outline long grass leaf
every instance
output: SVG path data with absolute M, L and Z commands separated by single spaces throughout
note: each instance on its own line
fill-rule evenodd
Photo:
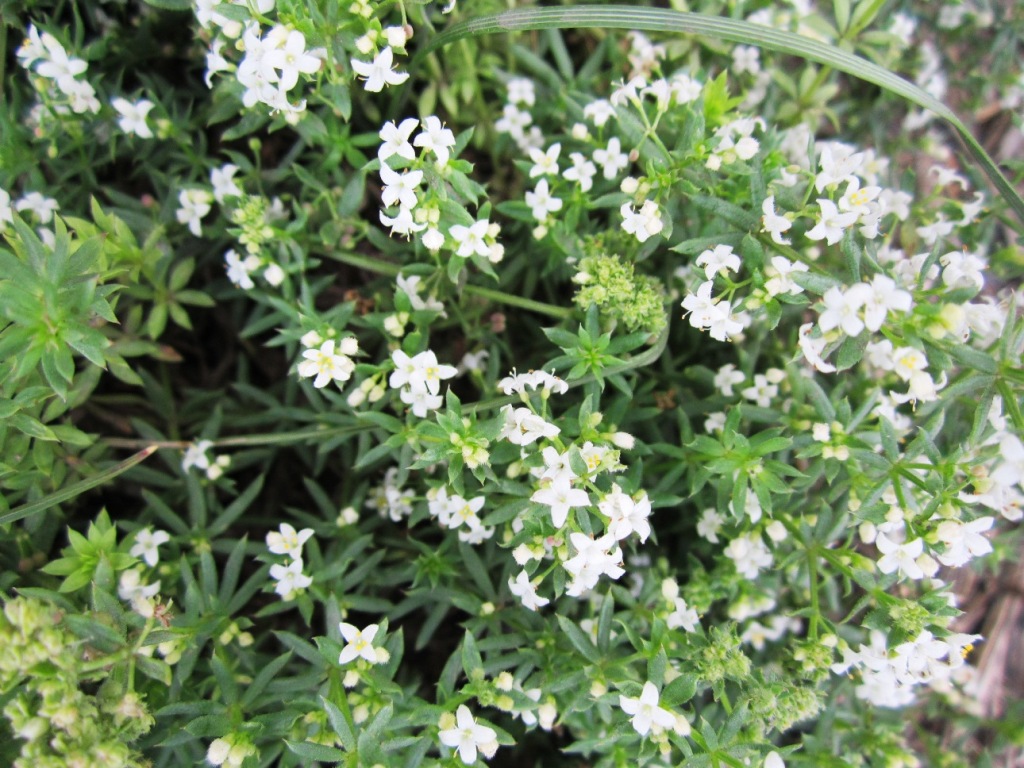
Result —
M 91 489 L 99 486 L 111 480 L 146 459 L 157 450 L 157 446 L 149 446 L 123 461 L 91 477 L 78 482 L 33 502 L 18 507 L 0 515 L 0 525 L 7 524 L 37 513 L 75 497 Z

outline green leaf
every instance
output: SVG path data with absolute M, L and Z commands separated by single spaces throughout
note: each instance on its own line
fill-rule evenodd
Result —
M 345 759 L 346 753 L 339 749 L 311 742 L 295 742 L 284 740 L 289 750 L 300 757 L 315 761 L 334 763 L 338 763 Z
M 159 9 L 177 11 L 192 11 L 192 4 L 191 0 L 143 0 L 149 5 Z
M 476 670 L 483 671 L 483 662 L 475 641 L 471 633 L 467 631 L 464 637 L 461 654 L 463 669 L 469 679 L 473 679 L 473 672 Z
M 116 477 L 152 455 L 159 447 L 149 446 L 126 460 L 88 478 L 28 504 L 23 505 L 0 515 L 0 526 L 40 512 L 75 497 L 84 492 L 101 485 Z
M 561 615 L 556 615 L 559 626 L 579 653 L 585 658 L 592 663 L 599 663 L 602 657 L 600 653 L 591 641 L 589 637 L 578 624 L 566 617 Z
M 321 697 L 321 701 L 328 716 L 329 721 L 334 731 L 339 736 L 346 750 L 353 751 L 356 749 L 356 737 L 348 719 L 342 711 L 335 705 L 325 698 Z

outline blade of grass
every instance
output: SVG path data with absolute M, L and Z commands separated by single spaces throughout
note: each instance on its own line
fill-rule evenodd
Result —
M 157 446 L 151 445 L 127 459 L 91 477 L 78 482 L 38 500 L 18 507 L 0 515 L 0 525 L 4 525 L 37 513 L 68 500 L 109 481 L 146 459 L 157 450 Z
M 478 17 L 459 22 L 435 37 L 419 52 L 410 66 L 411 70 L 420 58 L 455 41 L 481 35 L 548 29 L 585 28 L 621 29 L 699 35 L 749 45 L 799 57 L 828 66 L 893 93 L 920 107 L 930 110 L 954 128 L 977 163 L 1019 218 L 1024 223 L 1024 201 L 983 148 L 952 110 L 917 86 L 880 66 L 840 49 L 807 37 L 743 21 L 695 13 L 618 5 L 601 6 L 516 9 L 492 15 Z

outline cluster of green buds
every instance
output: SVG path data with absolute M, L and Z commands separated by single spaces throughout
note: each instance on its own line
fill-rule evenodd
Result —
M 23 742 L 20 756 L 14 763 L 15 768 L 101 768 L 130 768 L 145 764 L 128 745 L 149 730 L 154 722 L 140 696 L 111 679 L 104 683 L 94 695 L 81 690 L 81 660 L 74 649 L 81 647 L 78 638 L 61 625 L 62 614 L 46 602 L 20 597 L 7 602 L 0 617 L 0 646 L 5 650 L 0 656 L 0 691 L 14 693 L 3 710 L 13 732 Z

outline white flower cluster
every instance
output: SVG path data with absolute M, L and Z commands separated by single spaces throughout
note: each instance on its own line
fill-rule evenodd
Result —
M 691 326 L 700 330 L 707 330 L 712 337 L 721 341 L 740 339 L 744 329 L 751 324 L 751 316 L 733 305 L 733 301 L 712 295 L 715 277 L 719 275 L 727 276 L 731 272 L 737 271 L 742 264 L 730 245 L 720 245 L 712 249 L 706 250 L 699 255 L 696 262 L 698 266 L 704 266 L 707 279 L 699 284 L 696 290 L 683 298 L 682 305 L 688 315 Z
M 59 209 L 59 205 L 55 199 L 47 197 L 38 192 L 29 192 L 13 202 L 9 193 L 0 187 L 0 233 L 4 232 L 9 224 L 13 223 L 14 211 L 31 213 L 39 224 L 47 225 L 53 220 L 54 214 Z M 41 228 L 39 234 L 42 240 L 52 246 L 53 233 L 49 229 Z
M 382 484 L 372 490 L 366 502 L 367 506 L 378 511 L 381 516 L 389 518 L 392 522 L 398 522 L 412 513 L 412 499 L 416 496 L 411 489 L 403 489 L 397 485 L 397 468 L 391 466 L 385 474 Z
M 243 86 L 242 102 L 247 109 L 261 103 L 269 106 L 272 111 L 284 113 L 289 121 L 295 122 L 306 107 L 305 98 L 293 103 L 289 93 L 299 84 L 300 76 L 314 75 L 320 70 L 327 55 L 326 48 L 307 50 L 305 36 L 296 29 L 281 24 L 275 25 L 264 32 L 260 23 L 255 19 L 243 23 L 217 10 L 222 4 L 211 0 L 198 0 L 195 10 L 198 20 L 204 29 L 218 28 L 224 35 L 213 38 L 207 57 L 206 84 L 212 88 L 212 76 L 217 73 L 235 71 L 236 80 Z M 226 39 L 236 41 L 232 46 L 244 52 L 243 58 L 236 67 L 225 58 Z M 257 0 L 252 6 L 260 16 L 265 16 L 274 10 L 275 0 Z M 231 4 L 244 8 L 250 7 L 244 0 L 231 0 Z
M 474 545 L 480 544 L 493 536 L 494 530 L 482 524 L 479 514 L 485 502 L 485 497 L 479 496 L 468 500 L 457 494 L 450 494 L 446 488 L 442 487 L 428 491 L 428 508 L 431 515 L 436 518 L 443 527 L 458 531 L 459 540 Z
M 309 587 L 313 582 L 312 578 L 303 573 L 302 549 L 306 541 L 313 536 L 314 532 L 310 527 L 297 532 L 289 523 L 281 523 L 278 531 L 270 531 L 265 538 L 269 553 L 286 556 L 290 559 L 286 565 L 278 563 L 271 566 L 269 573 L 275 582 L 274 590 L 285 601 L 292 601 L 300 591 Z
M 877 631 L 871 632 L 870 645 L 861 645 L 857 652 L 846 646 L 842 650 L 843 660 L 831 667 L 836 674 L 845 674 L 853 668 L 862 674 L 862 681 L 856 688 L 856 696 L 877 706 L 895 708 L 903 707 L 913 702 L 916 688 L 923 685 L 942 689 L 959 676 L 970 672 L 964 660 L 973 643 L 981 636 L 956 633 L 937 639 L 931 631 L 924 630 L 914 640 L 903 643 L 887 651 L 885 635 Z
M 402 402 L 410 406 L 414 416 L 424 418 L 431 412 L 441 407 L 443 399 L 440 393 L 440 384 L 442 380 L 453 378 L 458 372 L 454 366 L 439 363 L 435 353 L 428 349 L 411 357 L 398 348 L 391 354 L 395 369 L 389 376 L 389 386 L 394 389 L 399 389 Z
M 353 336 L 346 337 L 339 342 L 332 338 L 323 339 L 316 331 L 305 334 L 301 339 L 306 348 L 302 355 L 303 359 L 298 366 L 298 375 L 304 378 L 314 378 L 313 386 L 319 389 L 334 381 L 340 384 L 350 379 L 355 369 L 355 363 L 351 358 L 358 353 L 358 340 Z
M 98 113 L 101 107 L 94 88 L 87 80 L 78 78 L 86 73 L 88 66 L 83 59 L 72 57 L 52 34 L 40 31 L 32 24 L 27 31 L 27 37 L 17 51 L 17 58 L 24 69 L 29 69 L 56 86 L 56 92 L 51 88 L 47 95 L 52 99 L 57 97 L 51 107 L 58 112 L 69 109 L 77 114 Z
M 569 515 L 575 510 L 596 510 L 604 526 L 604 534 L 596 538 L 576 531 L 567 532 L 571 547 L 557 550 L 563 569 L 572 577 L 565 593 L 579 598 L 596 586 L 602 575 L 617 579 L 624 575 L 623 554 L 619 543 L 635 533 L 642 543 L 652 533 L 649 521 L 651 505 L 646 493 L 629 496 L 615 483 L 607 493 L 598 492 L 596 501 L 583 486 L 592 484 L 600 472 L 620 469 L 616 450 L 588 441 L 566 448 L 557 440 L 562 431 L 533 409 L 527 389 L 540 390 L 545 404 L 550 393 L 568 391 L 565 382 L 545 372 L 513 373 L 498 384 L 508 394 L 519 393 L 528 407 L 503 406 L 504 421 L 499 437 L 521 448 L 523 459 L 537 483 L 529 500 L 546 509 L 552 526 L 559 531 L 568 531 Z M 508 582 L 510 590 L 528 609 L 536 610 L 550 602 L 536 592 L 538 586 L 525 569 Z M 532 560 L 540 560 L 553 554 L 551 538 L 544 538 L 516 546 L 512 554 L 519 565 L 524 567 Z M 625 433 L 607 434 L 607 439 L 614 445 L 633 446 L 633 438 Z M 517 519 L 512 527 L 522 530 L 523 519 Z M 530 448 L 541 441 L 551 441 L 539 449 Z
M 209 480 L 217 480 L 231 463 L 230 456 L 224 455 L 216 456 L 212 459 L 206 454 L 213 446 L 213 442 L 209 440 L 201 440 L 186 449 L 181 466 L 183 472 L 187 472 L 194 467 L 204 471 Z
M 995 397 L 988 416 L 989 420 L 996 432 L 987 443 L 998 448 L 993 461 L 974 467 L 971 479 L 974 486 L 974 493 L 961 492 L 959 500 L 973 504 L 979 504 L 1000 514 L 1009 521 L 1018 522 L 1024 518 L 1024 444 L 1019 437 L 1008 431 L 1001 397 Z M 964 535 L 968 537 L 988 528 L 964 529 Z M 977 520 L 971 525 L 979 525 Z M 950 531 L 950 536 L 958 536 Z

